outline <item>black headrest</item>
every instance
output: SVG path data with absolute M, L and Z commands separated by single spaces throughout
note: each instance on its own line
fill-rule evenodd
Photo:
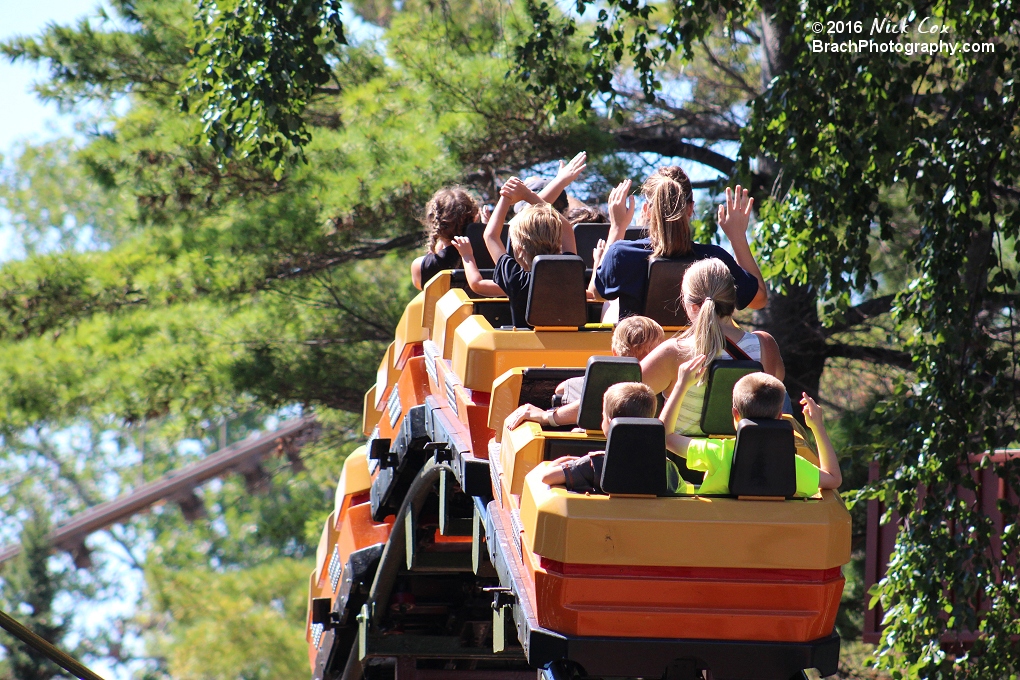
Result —
M 762 364 L 756 361 L 738 360 L 723 360 L 714 360 L 708 370 L 708 378 L 702 410 L 701 421 L 701 429 L 707 435 L 735 435 L 732 412 L 732 396 L 734 384 L 747 374 L 764 371 Z
M 534 258 L 532 265 L 532 279 L 527 302 L 526 319 L 530 326 L 541 326 L 583 327 L 587 322 L 586 282 L 584 278 L 585 267 L 581 258 L 575 255 L 541 255 Z
M 692 257 L 672 259 L 656 258 L 649 259 L 644 314 L 664 326 L 686 326 L 690 323 L 681 300 L 681 286 L 684 274 L 696 260 Z
M 625 234 L 625 240 L 637 240 L 649 237 L 649 235 L 647 227 L 639 226 L 635 226 L 633 227 L 627 227 Z
M 666 460 L 665 431 L 662 422 L 655 418 L 614 418 L 610 424 L 606 449 L 606 456 L 601 479 L 602 489 L 608 494 L 643 494 L 661 496 L 668 495 Z
M 470 240 L 473 250 L 476 264 L 480 270 L 493 269 L 495 265 L 484 242 L 483 235 L 486 225 L 483 223 L 470 223 L 465 229 L 465 234 Z M 504 225 L 500 238 L 509 251 L 508 240 L 508 225 Z
M 603 397 L 607 389 L 612 385 L 623 382 L 641 382 L 641 370 L 639 361 L 632 357 L 594 356 L 589 359 L 585 374 L 585 381 L 579 406 L 578 427 L 590 430 L 596 430 L 601 428 L 603 416 Z
M 792 425 L 784 420 L 772 419 L 742 419 L 738 425 L 729 483 L 731 494 L 739 496 L 793 497 L 796 492 L 796 450 Z
M 579 223 L 573 226 L 573 230 L 578 254 L 584 261 L 587 268 L 591 268 L 594 266 L 593 257 L 593 250 L 600 239 L 608 239 L 610 225 L 597 223 Z

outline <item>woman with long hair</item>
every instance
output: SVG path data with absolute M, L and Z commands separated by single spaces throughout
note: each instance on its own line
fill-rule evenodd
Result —
M 642 187 L 644 202 L 641 212 L 649 233 L 647 238 L 630 241 L 623 239 L 633 213 L 632 203 L 628 206 L 626 193 L 630 182 L 624 182 L 625 191 L 614 191 L 610 198 L 609 207 L 612 225 L 606 250 L 595 275 L 595 290 L 606 300 L 619 299 L 620 318 L 633 314 L 643 314 L 648 272 L 649 258 L 716 258 L 727 266 L 737 286 L 737 309 L 748 307 L 759 309 L 765 306 L 767 298 L 764 280 L 747 243 L 746 229 L 753 203 L 746 190 L 737 185 L 734 191 L 726 188 L 726 202 L 719 207 L 718 222 L 732 245 L 734 256 L 719 246 L 694 243 L 692 239 L 690 223 L 694 210 L 692 185 L 685 172 L 677 166 L 667 166 L 658 170 L 647 179 Z
M 765 372 L 781 380 L 785 377 L 785 368 L 777 343 L 771 335 L 763 331 L 746 332 L 733 322 L 732 315 L 737 307 L 737 292 L 733 277 L 727 265 L 714 257 L 694 263 L 685 274 L 682 285 L 682 303 L 692 323 L 684 333 L 661 344 L 641 361 L 642 380 L 656 392 L 668 392 L 677 376 L 679 365 L 698 356 L 706 356 L 706 365 L 717 358 L 730 359 L 742 358 L 741 352 L 751 359 L 762 363 Z M 692 386 L 685 396 L 676 423 L 675 432 L 689 436 L 701 436 L 700 419 L 706 386 L 704 382 Z M 727 340 L 738 348 L 731 352 Z

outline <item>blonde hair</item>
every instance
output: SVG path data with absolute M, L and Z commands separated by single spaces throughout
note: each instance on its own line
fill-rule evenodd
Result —
M 625 382 L 612 385 L 605 392 L 603 402 L 603 413 L 609 419 L 620 417 L 629 417 L 650 418 L 654 417 L 657 406 L 657 400 L 655 394 L 649 386 L 639 382 Z
M 664 341 L 664 331 L 660 324 L 645 316 L 633 315 L 622 319 L 617 325 L 613 332 L 611 348 L 614 353 L 618 356 L 630 357 L 635 356 L 640 359 Z
M 694 305 L 701 305 L 697 317 L 691 320 L 691 325 L 680 338 L 692 342 L 694 356 L 704 354 L 709 361 L 720 355 L 726 345 L 721 319 L 732 315 L 736 307 L 736 286 L 732 275 L 726 265 L 719 259 L 712 258 L 699 261 L 689 267 L 684 276 L 681 289 L 688 303 Z
M 525 262 L 519 263 L 530 270 L 531 262 L 536 256 L 546 254 L 559 254 L 561 250 L 561 230 L 558 213 L 549 203 L 529 206 L 509 221 L 509 238 L 512 244 L 521 250 Z
M 642 193 L 646 200 L 649 208 L 648 219 L 649 236 L 653 257 L 676 257 L 689 255 L 692 251 L 692 241 L 688 213 L 693 197 L 690 181 L 682 169 L 676 166 L 668 166 L 658 170 L 649 177 L 642 186 Z
M 466 226 L 479 218 L 479 208 L 474 198 L 463 188 L 457 186 L 438 190 L 426 204 L 424 223 L 427 233 L 427 252 L 432 252 L 440 237 L 451 241 L 452 237 L 464 235 Z
M 744 376 L 734 385 L 732 399 L 733 406 L 741 418 L 776 418 L 781 416 L 784 401 L 786 394 L 785 386 L 776 378 L 761 371 Z

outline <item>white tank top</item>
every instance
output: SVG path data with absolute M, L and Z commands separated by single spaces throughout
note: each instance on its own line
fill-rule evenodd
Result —
M 707 383 L 696 384 L 689 389 L 682 401 L 674 432 L 680 434 L 688 436 L 706 436 L 700 427 L 700 423 Z M 745 331 L 743 336 L 735 343 L 753 360 L 761 362 L 761 346 L 759 338 L 753 333 Z M 719 358 L 724 359 L 734 359 L 724 348 Z

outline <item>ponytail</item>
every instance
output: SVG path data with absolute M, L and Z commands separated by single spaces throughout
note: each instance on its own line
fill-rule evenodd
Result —
M 649 206 L 649 237 L 654 257 L 664 257 L 669 258 L 686 256 L 692 253 L 692 243 L 689 219 L 689 208 L 691 201 L 690 183 L 683 171 L 673 165 L 654 173 L 645 182 L 641 190 Z
M 701 305 L 697 317 L 691 320 L 691 325 L 680 338 L 691 344 L 694 356 L 704 354 L 710 362 L 718 357 L 725 348 L 725 337 L 721 320 L 732 315 L 736 307 L 736 287 L 733 277 L 728 268 L 722 261 L 713 258 L 696 262 L 685 273 L 682 286 L 682 293 L 690 304 Z

